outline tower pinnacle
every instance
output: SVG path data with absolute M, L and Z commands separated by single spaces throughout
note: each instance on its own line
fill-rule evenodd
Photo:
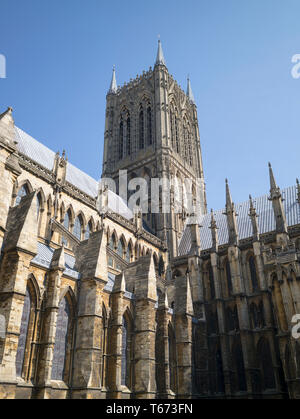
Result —
M 193 104 L 195 104 L 195 99 L 192 91 L 191 84 L 189 76 L 188 75 L 187 82 L 187 93 L 186 93 L 188 97 Z
M 166 64 L 165 60 L 161 43 L 161 41 L 159 38 L 158 43 L 158 48 L 156 61 L 155 65 L 162 65 L 166 66 Z
M 115 66 L 113 66 L 113 71 L 112 78 L 109 91 L 107 92 L 110 94 L 115 94 L 117 91 L 117 84 L 116 77 Z

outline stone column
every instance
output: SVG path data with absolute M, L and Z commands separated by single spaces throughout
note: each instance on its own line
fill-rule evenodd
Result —
M 103 290 L 108 280 L 106 257 L 106 232 L 103 230 L 92 234 L 87 242 L 81 242 L 77 250 L 78 268 L 81 274 L 81 284 L 79 298 L 79 307 L 77 319 L 77 332 L 75 348 L 74 367 L 74 373 L 72 385 L 72 397 L 89 399 L 96 398 L 105 398 L 106 393 L 106 389 L 102 388 L 101 378 L 102 368 L 103 343 L 100 336 L 104 336 L 102 312 L 102 300 Z
M 172 316 L 169 312 L 169 305 L 167 295 L 166 293 L 161 295 L 158 306 L 157 314 L 157 318 L 156 345 L 157 345 L 156 352 L 157 372 L 156 376 L 157 382 L 157 399 L 173 399 L 176 395 L 171 391 L 170 384 L 170 376 L 169 353 L 169 324 L 171 320 Z
M 134 392 L 135 398 L 142 399 L 148 399 L 155 398 L 156 394 L 155 365 L 155 336 L 156 332 L 155 327 L 156 311 L 155 306 L 157 301 L 156 276 L 154 264 L 152 255 L 140 259 L 137 266 L 135 281 L 135 328 L 134 351 L 134 371 L 135 379 Z
M 59 303 L 61 287 L 61 278 L 65 269 L 64 250 L 64 246 L 54 252 L 48 276 L 46 296 L 42 321 L 40 340 L 40 349 L 38 359 L 38 364 L 36 382 L 37 380 L 36 393 L 35 398 L 46 399 L 51 398 L 51 383 L 52 365 L 56 333 L 57 319 L 59 308 Z
M 6 331 L 4 340 L 0 339 L 0 398 L 13 398 L 16 384 L 16 360 L 24 302 L 26 292 L 27 280 L 30 273 L 29 269 L 31 260 L 37 254 L 37 237 L 36 214 L 36 207 L 35 192 L 23 198 L 19 206 L 10 209 L 7 222 L 7 230 L 3 244 L 3 255 L 0 267 L 0 314 L 5 320 Z
M 175 332 L 176 338 L 177 360 L 177 398 L 192 398 L 192 329 L 193 305 L 189 281 L 188 277 L 181 277 L 176 279 L 175 290 Z
M 123 386 L 121 384 L 122 358 L 122 331 L 124 307 L 124 296 L 126 289 L 125 276 L 123 274 L 116 277 L 114 286 L 111 297 L 111 324 L 109 329 L 108 362 L 108 371 L 107 375 L 108 391 L 108 398 L 113 399 L 121 399 L 122 397 Z

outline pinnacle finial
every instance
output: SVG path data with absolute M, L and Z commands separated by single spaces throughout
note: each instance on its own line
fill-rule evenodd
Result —
M 117 91 L 117 85 L 116 76 L 115 65 L 113 65 L 113 71 L 112 78 L 109 91 L 107 92 L 110 94 L 115 94 Z
M 159 35 L 158 44 L 158 48 L 156 61 L 155 65 L 162 65 L 166 66 L 166 64 L 163 52 L 161 41 Z
M 187 96 L 194 105 L 195 103 L 195 99 L 192 91 L 190 79 L 189 75 L 188 74 L 187 81 L 187 93 L 186 91 Z
M 231 195 L 229 185 L 227 177 L 225 181 L 226 185 L 226 206 L 227 210 L 233 208 L 233 204 Z
M 271 163 L 269 161 L 269 169 L 270 183 L 271 191 L 274 191 L 278 189 L 278 187 L 276 183 L 272 167 Z

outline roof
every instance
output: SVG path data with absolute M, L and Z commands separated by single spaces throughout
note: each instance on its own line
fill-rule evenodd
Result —
M 265 195 L 253 200 L 258 218 L 259 233 L 262 234 L 272 232 L 276 230 L 275 218 L 273 211 L 272 202 L 268 199 L 270 195 Z M 288 227 L 295 225 L 300 224 L 300 205 L 297 201 L 297 186 L 292 186 L 282 190 L 282 194 L 285 214 Z M 234 206 L 237 213 L 237 224 L 239 239 L 245 239 L 253 237 L 251 220 L 249 216 L 250 206 L 249 200 Z M 200 226 L 200 237 L 202 250 L 209 250 L 212 246 L 212 239 L 210 227 L 211 219 L 211 215 L 207 214 L 199 217 L 198 222 Z M 226 215 L 224 215 L 225 210 L 218 210 L 214 215 L 218 229 L 218 233 L 219 245 L 224 245 L 228 244 L 228 232 Z M 191 236 L 188 219 L 186 225 L 183 235 L 179 244 L 179 256 L 188 254 L 191 248 Z
M 18 127 L 15 127 L 17 146 L 18 151 L 45 168 L 51 171 L 53 170 L 56 153 L 35 139 Z M 93 198 L 96 198 L 98 194 L 98 188 L 99 182 L 69 162 L 68 161 L 66 171 L 66 181 L 73 185 L 83 192 Z M 133 219 L 133 213 L 127 206 L 124 200 L 112 191 L 109 191 L 108 200 L 108 208 L 128 219 Z
M 37 245 L 37 254 L 31 262 L 39 266 L 49 269 L 52 259 L 54 251 L 52 248 L 42 243 L 38 242 Z M 66 270 L 65 268 L 64 274 L 73 278 L 78 279 L 80 276 L 78 272 L 74 270 L 75 262 L 75 258 L 65 252 L 64 251 L 65 265 Z

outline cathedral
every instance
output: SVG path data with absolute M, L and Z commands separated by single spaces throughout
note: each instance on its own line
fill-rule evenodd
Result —
M 184 92 L 168 71 L 160 40 L 154 66 L 122 87 L 117 86 L 115 68 L 107 95 L 102 179 L 111 179 L 117 188 L 105 187 L 69 162 L 65 151 L 55 153 L 15 125 L 11 107 L 0 115 L 0 399 L 265 399 L 300 398 L 300 343 L 293 335 L 293 319 L 300 311 L 300 183 L 281 191 L 269 163 L 270 190 L 265 195 L 234 205 L 227 180 L 224 189 L 224 209 L 208 212 L 196 105 L 189 79 Z M 137 207 L 131 207 L 121 194 L 120 172 L 126 172 L 129 180 L 144 179 L 150 191 L 153 179 L 177 179 L 178 183 L 169 187 L 160 186 L 158 199 L 160 212 L 143 211 L 142 204 L 151 204 L 151 193 L 142 195 Z M 190 212 L 178 197 L 184 194 L 183 179 L 189 179 L 194 210 Z M 169 212 L 162 211 L 162 196 L 166 191 L 170 196 Z

